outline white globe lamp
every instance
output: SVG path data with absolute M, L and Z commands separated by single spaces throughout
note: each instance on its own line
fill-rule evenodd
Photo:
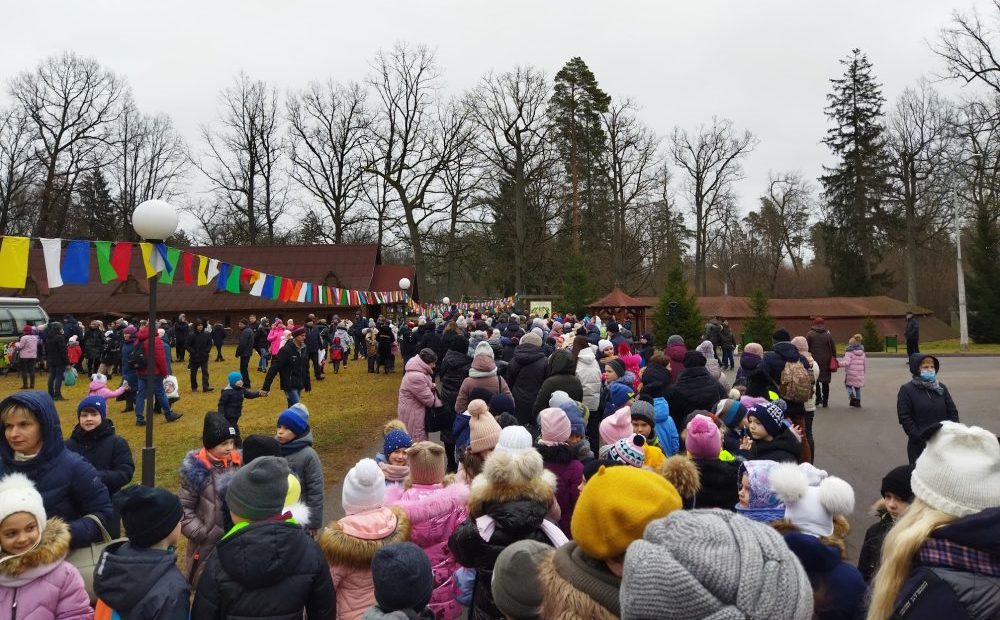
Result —
M 445 305 L 449 305 L 451 300 L 450 299 L 449 297 L 443 297 L 442 299 L 442 303 Z
M 404 277 L 399 280 L 399 286 L 401 290 L 406 291 L 410 288 L 411 282 L 409 279 Z
M 145 201 L 137 206 L 132 215 L 132 225 L 134 230 L 142 239 L 150 241 L 164 241 L 173 235 L 179 223 L 176 209 L 166 201 L 156 199 Z

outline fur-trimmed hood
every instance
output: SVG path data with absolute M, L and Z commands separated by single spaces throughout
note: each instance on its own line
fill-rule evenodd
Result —
M 674 455 L 666 459 L 655 471 L 663 477 L 674 486 L 680 496 L 685 499 L 693 498 L 701 489 L 700 473 L 696 465 L 685 455 Z
M 71 536 L 68 525 L 58 517 L 52 517 L 47 520 L 46 526 L 37 545 L 31 550 L 16 556 L 6 556 L 0 560 L 0 587 L 17 588 L 53 571 L 66 556 L 69 550 Z
M 564 620 L 613 620 L 618 618 L 619 609 L 609 610 L 595 599 L 593 595 L 603 595 L 607 603 L 617 607 L 621 580 L 583 556 L 574 542 L 570 542 L 544 558 L 538 565 L 538 583 L 543 596 L 542 617 Z M 560 572 L 573 573 L 574 584 Z
M 525 500 L 537 502 L 547 509 L 552 503 L 557 482 L 555 475 L 544 469 L 541 455 L 535 449 L 528 449 L 515 452 L 495 451 L 487 459 L 482 473 L 471 482 L 468 507 L 470 516 L 477 518 L 485 513 L 484 507 L 491 503 L 505 503 L 517 500 Z
M 333 522 L 321 532 L 317 540 L 330 566 L 337 565 L 360 569 L 370 568 L 371 560 L 376 552 L 389 544 L 408 541 L 410 537 L 410 522 L 406 514 L 399 507 L 391 507 L 376 509 L 380 512 L 388 511 L 395 520 L 395 528 L 385 537 L 374 539 L 367 539 L 345 533 L 342 521 L 353 519 L 365 519 L 366 512 L 350 516 Z
M 191 489 L 198 491 L 202 490 L 212 478 L 212 473 L 215 469 L 220 470 L 221 474 L 216 481 L 216 485 L 219 491 L 224 491 L 238 468 L 231 464 L 226 468 L 220 463 L 210 468 L 199 456 L 201 450 L 192 450 L 185 455 L 180 467 L 180 475 Z

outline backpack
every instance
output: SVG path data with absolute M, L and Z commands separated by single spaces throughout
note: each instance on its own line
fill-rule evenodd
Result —
M 805 368 L 800 361 L 787 361 L 781 371 L 779 390 L 780 395 L 787 401 L 798 403 L 806 403 L 814 394 L 814 385 L 812 373 Z
M 136 342 L 130 353 L 127 361 L 127 365 L 130 370 L 137 370 L 146 368 L 147 364 L 144 348 L 140 343 Z

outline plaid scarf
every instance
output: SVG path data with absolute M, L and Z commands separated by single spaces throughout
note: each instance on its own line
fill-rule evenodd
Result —
M 912 377 L 912 383 L 916 386 L 923 389 L 935 392 L 942 396 L 944 389 L 936 378 L 931 381 L 927 381 L 918 376 Z
M 923 566 L 955 569 L 984 575 L 992 577 L 1000 577 L 1000 557 L 983 551 L 938 538 L 930 538 L 925 541 L 918 554 L 919 560 Z

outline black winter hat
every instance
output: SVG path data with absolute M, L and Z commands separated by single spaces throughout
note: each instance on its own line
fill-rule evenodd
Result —
M 914 465 L 909 464 L 897 467 L 889 471 L 882 480 L 880 493 L 883 497 L 888 491 L 907 502 L 912 502 L 915 497 L 911 488 L 911 477 L 914 470 Z
M 428 348 L 420 349 L 419 355 L 420 359 L 427 364 L 429 364 L 437 362 L 438 356 L 433 350 Z
M 114 503 L 121 515 L 125 530 L 131 544 L 136 547 L 147 548 L 167 538 L 176 527 L 183 515 L 181 503 L 177 496 L 162 488 L 133 485 L 123 489 L 115 495 Z
M 624 377 L 626 370 L 624 363 L 620 359 L 616 358 L 609 361 L 606 365 L 612 368 L 617 376 L 620 378 Z
M 376 600 L 379 608 L 386 613 L 409 610 L 422 610 L 431 599 L 434 585 L 434 579 L 429 558 L 419 546 L 411 542 L 401 542 L 388 545 L 376 552 L 371 561 L 371 568 Z
M 273 456 L 280 457 L 282 456 L 280 444 L 274 437 L 261 435 L 251 435 L 243 439 L 242 452 L 242 462 L 243 466 L 247 465 L 256 458 L 263 456 Z
M 234 427 L 220 414 L 214 411 L 206 414 L 204 421 L 202 437 L 203 444 L 206 449 L 211 449 L 229 439 L 235 439 L 237 435 Z
M 784 328 L 778 328 L 772 335 L 772 339 L 774 343 L 785 342 L 791 342 L 791 337 L 788 331 Z
M 683 364 L 684 368 L 705 367 L 707 363 L 707 361 L 704 355 L 697 351 L 688 351 L 683 358 Z

